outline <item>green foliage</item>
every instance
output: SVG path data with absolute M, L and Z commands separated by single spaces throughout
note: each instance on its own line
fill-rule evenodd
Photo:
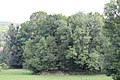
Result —
M 6 38 L 5 38 L 4 34 L 0 32 L 0 47 L 3 47 L 5 44 L 4 51 L 0 53 L 0 61 L 5 61 L 10 67 L 11 68 L 20 68 L 24 67 L 34 72 L 32 73 L 38 73 L 44 71 L 61 71 L 65 72 L 68 71 L 72 72 L 74 71 L 81 72 L 85 71 L 86 72 L 106 72 L 107 76 L 112 76 L 114 80 L 120 80 L 120 27 L 120 0 L 112 0 L 107 4 L 105 6 L 104 13 L 104 17 L 98 13 L 85 13 L 79 12 L 70 16 L 67 17 L 61 14 L 48 15 L 46 12 L 39 11 L 34 13 L 30 16 L 30 20 L 23 23 L 22 23 L 20 27 L 17 27 L 12 24 L 9 27 Z M 1 65 L 0 69 L 5 68 L 7 68 L 5 64 L 1 64 Z M 4 30 L 0 29 L 0 31 L 5 32 L 4 31 Z M 6 39 L 6 42 L 4 42 L 5 40 Z
M 6 37 L 5 36 L 8 30 L 8 26 L 6 25 L 2 25 L 0 22 L 0 47 L 4 47 L 5 43 L 5 41 Z
M 11 68 L 22 68 L 22 64 L 23 60 L 22 55 L 22 47 L 20 46 L 22 46 L 21 42 L 19 38 L 19 35 L 18 28 L 19 30 L 18 25 L 16 28 L 12 23 L 9 27 L 9 30 L 8 30 L 6 38 L 7 38 L 4 52 L 7 54 L 4 58 L 4 60 L 10 67 Z
M 0 71 L 3 70 L 7 70 L 9 68 L 7 64 L 3 63 L 1 63 L 0 66 Z
M 75 56 L 76 61 L 74 61 L 82 67 L 82 69 L 89 70 L 100 70 L 99 61 L 100 55 L 104 53 L 103 48 L 104 44 L 107 44 L 101 41 L 104 41 L 104 39 L 102 35 L 103 30 L 102 28 L 104 25 L 102 16 L 97 13 L 93 14 L 92 13 L 86 14 L 82 13 L 78 13 L 74 15 L 69 17 L 69 20 L 68 18 L 71 27 L 73 28 L 72 32 L 73 42 L 73 48 L 75 48 L 75 53 L 77 53 L 76 58 Z
M 84 14 L 86 13 L 79 12 L 73 15 L 67 17 L 61 14 L 48 15 L 46 12 L 39 11 L 34 13 L 30 16 L 30 20 L 25 22 L 21 24 L 20 29 L 19 27 L 15 27 L 13 24 L 9 26 L 9 29 L 7 33 L 6 40 L 7 38 L 6 44 L 6 46 L 4 41 L 5 37 L 4 36 L 0 36 L 0 40 L 4 42 L 0 43 L 0 47 L 5 45 L 4 52 L 0 53 L 0 59 L 5 61 L 8 65 L 9 63 L 10 68 L 20 68 L 24 67 L 34 72 L 32 73 L 38 73 L 44 71 L 64 71 L 64 72 L 68 71 L 73 72 L 73 71 L 90 72 L 104 72 L 106 71 L 107 76 L 113 76 L 113 80 L 120 80 L 120 48 L 119 50 L 120 44 L 120 0 L 112 0 L 107 4 L 105 6 L 104 13 L 105 17 L 104 17 L 98 13 L 90 13 Z M 1 54 L 4 53 L 5 51 L 5 54 Z M 2 57 L 5 56 L 4 58 Z
M 105 50 L 107 43 L 107 41 L 104 35 L 103 36 L 104 31 L 103 28 L 104 24 L 103 20 L 103 16 L 97 13 L 87 13 L 89 14 L 82 13 L 80 12 L 68 17 L 66 17 L 60 14 L 50 15 L 48 15 L 44 12 L 36 12 L 31 15 L 30 20 L 22 24 L 21 23 L 20 36 L 21 36 L 20 39 L 22 42 L 23 53 L 24 59 L 24 67 L 25 67 L 31 70 L 35 73 L 38 73 L 42 71 L 51 71 L 55 70 L 68 71 L 101 71 L 101 67 L 100 63 L 104 62 L 100 60 L 102 55 L 107 53 L 105 51 Z
M 110 49 L 108 54 L 106 56 L 106 65 L 107 75 L 111 76 L 109 75 L 113 76 L 114 80 L 120 80 L 120 22 L 119 24 L 120 20 L 120 0 L 112 0 L 107 4 L 106 4 L 104 13 L 105 13 L 106 18 L 105 19 L 105 28 L 107 32 L 106 36 L 109 37 L 110 43 L 109 49 Z

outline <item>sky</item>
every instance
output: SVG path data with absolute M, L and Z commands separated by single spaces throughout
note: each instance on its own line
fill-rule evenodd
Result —
M 29 20 L 30 15 L 35 12 L 39 11 L 43 11 L 48 13 L 49 14 L 62 14 L 68 16 L 80 11 L 88 13 L 89 12 L 98 12 L 102 14 L 103 13 L 104 5 L 105 4 L 109 2 L 111 0 L 0 0 L 0 21 L 5 21 L 18 23 L 22 23 L 28 20 Z

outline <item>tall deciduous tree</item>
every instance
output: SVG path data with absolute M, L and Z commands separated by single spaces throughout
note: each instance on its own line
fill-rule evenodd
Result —
M 68 18 L 68 22 L 72 29 L 73 44 L 70 48 L 70 53 L 71 51 L 72 49 L 72 55 L 71 53 L 68 54 L 70 58 L 73 58 L 75 63 L 79 65 L 76 66 L 80 66 L 77 68 L 81 68 L 83 70 L 100 70 L 101 66 L 100 65 L 100 60 L 99 60 L 104 53 L 105 53 L 104 50 L 106 46 L 104 45 L 106 45 L 106 41 L 103 34 L 104 30 L 103 32 L 104 21 L 103 23 L 103 18 L 100 14 L 96 13 L 94 14 L 90 13 L 86 14 L 80 12 L 76 14 L 71 16 Z
M 104 12 L 105 14 L 105 28 L 107 32 L 106 36 L 109 37 L 110 43 L 111 43 L 110 48 L 110 50 L 107 56 L 106 57 L 107 62 L 106 66 L 107 72 L 108 75 L 112 75 L 115 80 L 120 80 L 120 0 L 112 0 L 107 4 L 106 4 Z

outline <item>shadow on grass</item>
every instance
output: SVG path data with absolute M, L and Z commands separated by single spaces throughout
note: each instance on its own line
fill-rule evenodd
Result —
M 10 69 L 6 70 L 1 70 L 0 75 L 32 75 L 32 72 L 28 71 L 30 70 L 20 69 Z
M 55 72 L 47 72 L 43 71 L 43 72 L 38 74 L 34 74 L 30 71 L 25 69 L 9 69 L 7 70 L 1 70 L 0 75 L 71 75 L 72 76 L 77 75 L 75 76 L 79 75 L 77 76 L 82 75 L 87 75 L 92 76 L 99 75 L 103 75 L 103 73 L 99 73 L 87 72 L 63 72 L 59 71 Z

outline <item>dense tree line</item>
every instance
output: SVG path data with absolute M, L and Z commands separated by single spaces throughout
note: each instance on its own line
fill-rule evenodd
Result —
M 24 52 L 23 54 L 25 59 L 24 60 L 24 65 L 28 67 L 29 69 L 34 71 L 35 72 L 40 72 L 44 70 L 49 71 L 53 70 L 70 71 L 97 71 L 101 70 L 101 64 L 99 63 L 103 62 L 100 60 L 101 58 L 105 53 L 106 43 L 107 43 L 103 33 L 104 32 L 102 28 L 104 25 L 103 21 L 103 17 L 100 14 L 96 13 L 95 14 L 89 13 L 88 14 L 82 13 L 80 12 L 68 17 L 64 16 L 60 14 L 50 15 L 45 14 L 47 13 L 42 12 L 38 12 L 31 15 L 30 20 L 25 23 L 24 22 L 21 26 L 21 36 L 24 36 L 21 38 L 25 40 L 24 45 Z
M 64 16 L 60 14 L 50 15 L 44 12 L 35 12 L 37 13 L 33 13 L 30 17 L 30 21 L 24 22 L 26 23 L 21 24 L 21 27 L 18 32 L 18 29 L 11 31 L 12 36 L 8 31 L 10 38 L 8 41 L 13 42 L 8 44 L 10 44 L 10 53 L 13 54 L 9 61 L 10 61 L 9 64 L 13 67 L 15 68 L 21 65 L 22 61 L 21 58 L 23 54 L 24 60 L 24 67 L 26 67 L 36 73 L 39 72 L 46 70 L 45 71 L 59 70 L 64 71 L 101 71 L 102 68 L 101 63 L 103 63 L 103 62 L 102 58 L 105 53 L 106 55 L 107 41 L 103 33 L 104 33 L 103 26 L 104 28 L 103 16 L 98 13 L 90 13 L 86 14 L 81 12 L 75 14 L 68 17 Z M 10 39 L 13 41 L 9 41 Z M 13 27 L 9 28 L 12 29 L 12 28 Z M 14 64 L 17 63 L 16 65 Z
M 93 72 L 106 72 L 108 76 L 109 75 L 112 75 L 115 80 L 119 80 L 120 78 L 120 48 L 120 22 L 119 24 L 120 18 L 120 1 L 118 0 L 112 0 L 107 4 L 105 5 L 104 14 L 104 16 L 99 14 L 100 13 L 85 13 L 79 12 L 70 16 L 67 17 L 61 14 L 48 15 L 46 12 L 42 12 L 42 11 L 34 13 L 30 16 L 30 20 L 25 22 L 26 23 L 22 23 L 20 27 L 13 27 L 13 24 L 9 29 L 7 39 L 6 50 L 10 54 L 5 58 L 8 58 L 7 63 L 13 68 L 21 68 L 23 67 L 33 71 L 33 73 L 38 73 L 44 71 L 61 71 L 66 72 L 71 71 L 69 72 L 75 71 L 84 72 L 82 71 L 88 72 L 92 71 Z

